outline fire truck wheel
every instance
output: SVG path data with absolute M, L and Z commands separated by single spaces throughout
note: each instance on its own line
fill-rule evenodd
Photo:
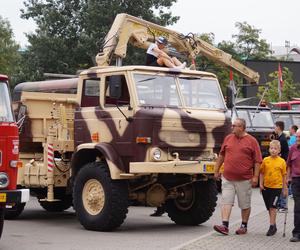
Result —
M 180 225 L 198 225 L 205 222 L 210 218 L 214 211 L 216 206 L 217 196 L 217 188 L 216 184 L 214 180 L 207 180 L 209 181 L 198 182 L 191 185 L 187 185 L 182 187 L 178 191 L 180 195 L 177 199 L 167 200 L 166 205 L 166 210 L 171 220 Z
M 39 200 L 39 202 L 42 208 L 49 212 L 61 212 L 71 207 L 72 205 L 72 196 L 65 195 L 64 197 L 59 197 L 59 199 L 61 200 L 52 202 L 44 201 Z
M 5 213 L 5 219 L 9 220 L 17 218 L 23 211 L 26 204 L 27 203 L 20 203 L 16 204 L 10 208 L 7 208 L 6 207 L 4 215 Z
M 78 173 L 75 180 L 73 192 L 73 202 L 75 211 L 80 222 L 86 230 L 103 231 L 110 231 L 120 226 L 125 219 L 128 211 L 128 185 L 126 180 L 113 180 L 111 179 L 109 170 L 106 163 L 102 162 L 92 162 L 83 166 Z
M 1 238 L 3 230 L 4 222 L 4 208 L 2 207 L 0 207 L 0 238 Z

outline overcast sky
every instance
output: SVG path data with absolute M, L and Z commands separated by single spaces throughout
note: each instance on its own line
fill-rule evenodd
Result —
M 219 42 L 223 40 L 231 40 L 232 33 L 237 35 L 238 31 L 235 27 L 235 23 L 245 21 L 254 27 L 263 30 L 260 37 L 265 39 L 273 46 L 284 46 L 285 40 L 290 41 L 290 45 L 300 45 L 300 33 L 299 29 L 300 19 L 300 1 L 296 0 L 250 0 L 246 1 L 232 0 L 207 0 L 203 1 L 199 0 L 179 0 L 171 9 L 174 15 L 180 16 L 180 20 L 175 25 L 169 28 L 185 34 L 189 32 L 200 33 L 206 33 L 213 32 L 215 35 L 215 42 Z M 1 16 L 8 19 L 13 29 L 15 40 L 23 46 L 27 43 L 24 33 L 33 32 L 35 28 L 34 22 L 20 19 L 20 9 L 23 8 L 23 0 L 0 0 L 1 5 L 0 12 Z

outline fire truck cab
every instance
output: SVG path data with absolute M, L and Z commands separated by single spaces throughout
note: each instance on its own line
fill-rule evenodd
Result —
M 8 85 L 8 76 L 0 74 L 0 238 L 2 234 L 5 209 L 6 206 L 14 206 L 17 204 L 24 203 L 29 200 L 29 189 L 16 189 L 18 166 L 19 168 L 21 163 L 19 160 L 19 142 L 18 127 L 15 121 L 12 110 L 11 102 Z

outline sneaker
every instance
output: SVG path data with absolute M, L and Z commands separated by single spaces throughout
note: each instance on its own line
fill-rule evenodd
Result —
M 290 240 L 290 242 L 300 242 L 300 238 L 295 236 L 293 236 Z
M 279 208 L 278 212 L 283 213 L 287 212 L 289 210 L 286 208 Z
M 271 227 L 270 225 L 268 232 L 267 231 L 266 236 L 272 236 L 276 234 L 277 230 L 276 226 L 272 225 Z
M 245 227 L 239 227 L 241 228 L 237 229 L 235 233 L 238 235 L 242 235 L 247 233 L 247 228 Z
M 228 235 L 229 231 L 228 227 L 227 227 L 223 225 L 214 225 L 213 229 L 218 232 L 224 235 Z

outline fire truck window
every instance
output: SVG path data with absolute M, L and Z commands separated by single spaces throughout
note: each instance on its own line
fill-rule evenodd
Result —
M 124 75 L 116 75 L 112 76 L 107 76 L 105 79 L 105 103 L 105 107 L 116 107 L 116 105 L 121 106 L 129 106 L 130 104 L 130 97 L 127 85 L 126 79 Z M 115 98 L 110 96 L 110 81 L 113 81 L 120 81 L 121 90 L 121 94 L 120 98 Z
M 95 107 L 99 106 L 100 102 L 99 103 L 100 90 L 99 85 L 100 87 L 100 79 L 98 78 L 94 78 L 96 79 L 90 79 L 84 80 L 83 87 L 82 97 L 81 104 L 82 107 Z

